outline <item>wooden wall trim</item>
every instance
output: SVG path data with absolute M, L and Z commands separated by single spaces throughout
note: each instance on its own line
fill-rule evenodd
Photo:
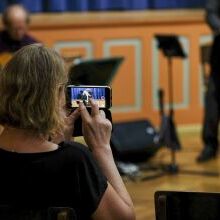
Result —
M 198 10 L 192 9 L 194 10 L 153 10 L 137 11 L 99 12 L 73 13 L 41 13 L 32 15 L 31 29 L 54 28 L 71 26 L 72 27 L 78 27 L 82 28 L 95 27 L 99 26 L 104 27 L 118 26 L 147 25 L 163 24 L 182 23 L 199 23 L 204 22 L 204 10 Z M 0 23 L 0 28 L 2 25 Z

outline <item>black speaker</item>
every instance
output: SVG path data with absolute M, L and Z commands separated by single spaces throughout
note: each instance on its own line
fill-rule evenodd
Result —
M 115 160 L 119 161 L 128 162 L 140 162 L 145 161 L 154 155 L 159 149 L 161 145 L 159 143 L 159 138 L 158 133 L 149 120 L 140 120 L 138 121 L 133 121 L 113 124 L 113 130 L 111 140 L 111 144 L 113 153 Z

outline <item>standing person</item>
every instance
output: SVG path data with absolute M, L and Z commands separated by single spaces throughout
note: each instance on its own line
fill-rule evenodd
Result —
M 15 52 L 24 46 L 34 43 L 37 43 L 37 40 L 32 37 L 28 34 L 28 28 L 30 21 L 30 16 L 27 10 L 21 5 L 17 4 L 13 4 L 6 8 L 2 15 L 3 30 L 0 33 L 0 53 L 4 53 L 6 52 L 13 53 Z
M 197 159 L 198 162 L 204 162 L 216 157 L 217 152 L 219 143 L 218 138 L 218 130 L 220 114 L 220 0 L 208 0 L 206 7 L 207 18 L 207 22 L 212 30 L 214 35 L 214 42 L 212 48 L 210 59 L 210 63 L 211 71 L 209 79 L 208 87 L 205 98 L 205 113 L 203 125 L 203 129 L 202 136 L 204 144 L 204 147 L 202 151 L 199 155 Z
M 91 116 L 82 102 L 79 108 L 69 115 L 66 114 L 65 92 L 67 76 L 62 58 L 54 51 L 38 44 L 34 44 L 21 48 L 4 67 L 0 75 L 0 95 L 1 99 L 0 112 L 0 123 L 4 125 L 4 129 L 0 137 L 0 171 L 1 175 L 0 188 L 0 204 L 37 208 L 54 207 L 69 207 L 74 209 L 78 220 L 135 220 L 133 204 L 115 165 L 110 145 L 112 124 L 105 117 L 104 112 L 99 110 L 98 105 L 90 99 L 91 111 Z M 88 147 L 71 141 L 75 121 L 81 114 L 83 134 Z

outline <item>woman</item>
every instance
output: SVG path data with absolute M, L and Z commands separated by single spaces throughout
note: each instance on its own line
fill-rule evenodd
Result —
M 65 86 L 67 78 L 62 60 L 55 52 L 40 45 L 31 45 L 23 48 L 16 53 L 0 74 L 0 95 L 1 99 L 0 112 L 0 123 L 5 127 L 0 137 L 0 172 L 1 176 L 0 187 L 0 204 L 15 204 L 33 206 L 66 206 L 74 208 L 79 219 L 93 219 L 97 220 L 114 219 L 135 219 L 132 202 L 115 166 L 110 146 L 111 123 L 105 117 L 104 113 L 98 109 L 97 105 L 90 99 L 93 114 L 89 114 L 83 103 L 80 103 L 80 107 L 70 115 L 66 117 L 65 106 Z M 80 114 L 82 118 L 84 138 L 90 149 L 76 143 L 69 142 L 73 133 L 74 122 Z

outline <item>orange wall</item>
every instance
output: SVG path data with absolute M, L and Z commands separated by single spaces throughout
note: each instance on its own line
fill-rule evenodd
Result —
M 162 54 L 157 50 L 155 38 L 155 34 L 176 34 L 180 36 L 183 45 L 189 56 L 186 60 L 175 59 L 173 68 L 175 85 L 174 90 L 175 109 L 176 109 L 175 120 L 180 124 L 192 124 L 201 123 L 203 107 L 202 101 L 203 93 L 203 89 L 201 81 L 200 58 L 200 46 L 210 41 L 211 37 L 211 33 L 204 21 L 204 11 L 160 11 L 150 12 L 146 11 L 140 12 L 105 13 L 38 15 L 33 16 L 33 20 L 31 28 L 31 34 L 49 46 L 55 48 L 65 55 L 73 56 L 76 55 L 81 55 L 87 58 L 96 58 L 114 56 L 123 56 L 125 60 L 120 69 L 112 84 L 113 92 L 113 106 L 112 110 L 115 121 L 120 121 L 133 120 L 141 118 L 150 118 L 157 125 L 159 121 L 157 105 L 157 90 L 160 86 L 165 89 L 167 98 L 167 63 Z

